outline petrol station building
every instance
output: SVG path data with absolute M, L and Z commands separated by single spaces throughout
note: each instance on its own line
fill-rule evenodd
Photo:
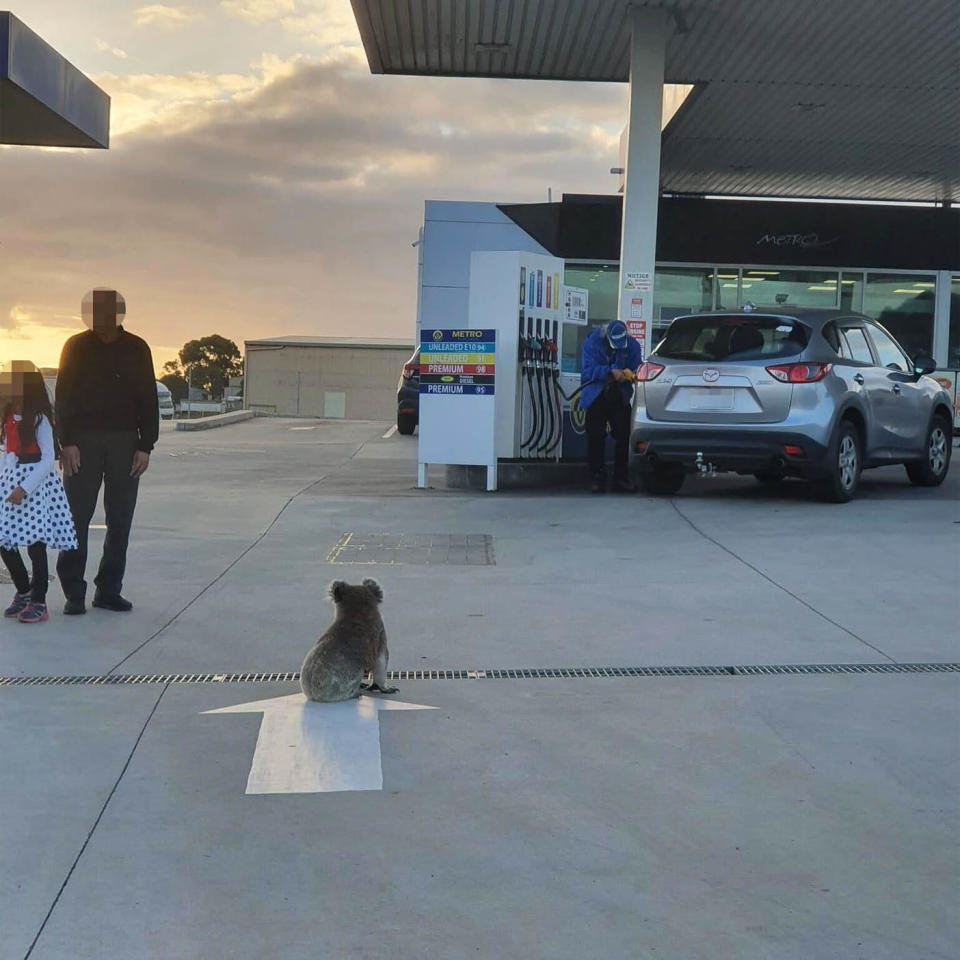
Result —
M 960 105 L 960 24 L 954 0 L 926 0 L 878 5 L 870 0 L 714 0 L 708 3 L 684 0 L 352 0 L 371 71 L 377 74 L 623 82 L 631 87 L 619 193 L 603 196 L 563 195 L 561 202 L 520 204 L 427 202 L 420 265 L 418 330 L 468 323 L 470 259 L 477 251 L 518 250 L 561 258 L 565 284 L 589 290 L 589 326 L 620 317 L 642 336 L 646 354 L 673 318 L 684 313 L 742 305 L 832 306 L 870 315 L 888 327 L 911 354 L 932 353 L 953 391 L 960 362 Z M 563 370 L 576 372 L 584 331 L 566 327 L 561 344 Z M 686 97 L 664 126 L 664 85 L 676 85 Z

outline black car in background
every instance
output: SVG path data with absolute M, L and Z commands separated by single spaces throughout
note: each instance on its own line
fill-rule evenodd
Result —
M 399 433 L 403 435 L 412 435 L 418 423 L 419 404 L 420 368 L 420 348 L 417 348 L 413 355 L 403 366 L 401 375 L 398 385 L 398 395 L 397 428 Z

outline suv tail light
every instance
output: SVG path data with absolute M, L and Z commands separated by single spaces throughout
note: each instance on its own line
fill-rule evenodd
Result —
M 647 361 L 642 363 L 636 372 L 636 380 L 639 382 L 645 382 L 654 380 L 665 368 L 665 366 Z
M 766 367 L 767 372 L 777 380 L 784 383 L 812 383 L 823 379 L 832 368 L 832 364 L 826 363 L 793 363 Z
M 411 379 L 414 375 L 419 375 L 419 364 L 415 362 L 408 362 L 403 364 L 402 373 L 403 379 L 407 380 Z

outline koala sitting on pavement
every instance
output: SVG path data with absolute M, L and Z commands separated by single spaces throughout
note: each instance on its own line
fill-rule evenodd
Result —
M 382 693 L 396 693 L 398 688 L 386 686 L 388 655 L 386 633 L 378 607 L 383 598 L 382 589 L 374 579 L 364 579 L 361 586 L 350 585 L 343 581 L 333 581 L 328 591 L 336 607 L 336 616 L 333 623 L 308 653 L 301 668 L 300 683 L 303 693 L 309 700 L 323 702 L 345 701 L 358 696 L 361 690 L 378 690 Z M 370 685 L 363 682 L 368 671 L 374 676 Z

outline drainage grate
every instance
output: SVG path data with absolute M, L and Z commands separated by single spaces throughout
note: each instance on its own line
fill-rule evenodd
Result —
M 893 674 L 960 673 L 960 662 L 937 663 L 883 663 L 698 666 L 531 668 L 426 670 L 397 670 L 388 672 L 389 679 L 397 681 L 500 679 L 576 679 L 698 676 L 763 676 L 845 674 Z M 98 685 L 248 683 L 293 682 L 299 680 L 299 671 L 289 672 L 205 673 L 199 674 L 62 676 L 0 677 L 0 685 Z
M 484 534 L 369 534 L 345 533 L 327 557 L 328 563 L 343 564 L 363 564 L 456 565 L 495 565 L 492 536 Z

